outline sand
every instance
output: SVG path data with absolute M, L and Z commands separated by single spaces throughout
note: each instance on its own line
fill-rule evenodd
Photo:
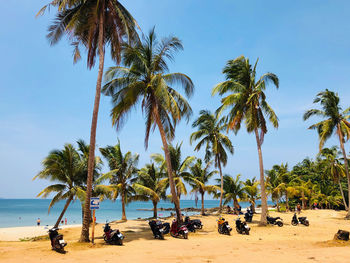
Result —
M 50 241 L 46 240 L 31 242 L 14 242 L 4 241 L 0 242 L 0 262 L 24 262 L 28 263 L 53 262 L 158 262 L 255 262 L 273 263 L 306 262 L 320 262 L 324 263 L 333 262 L 350 262 L 350 242 L 332 241 L 334 235 L 339 229 L 350 230 L 350 221 L 344 220 L 345 212 L 339 212 L 331 210 L 304 211 L 301 216 L 308 216 L 310 223 L 310 227 L 300 226 L 295 227 L 290 225 L 293 213 L 283 213 L 269 212 L 273 216 L 281 216 L 284 220 L 285 226 L 281 228 L 276 226 L 260 227 L 256 224 L 260 215 L 254 215 L 253 222 L 249 224 L 251 228 L 251 234 L 247 236 L 239 235 L 234 229 L 231 236 L 218 235 L 215 216 L 200 217 L 204 225 L 204 229 L 190 234 L 188 240 L 173 238 L 167 235 L 165 240 L 155 240 L 146 221 L 140 220 L 133 220 L 111 224 L 112 228 L 119 228 L 126 237 L 123 247 L 106 245 L 101 238 L 103 233 L 101 224 L 96 226 L 96 245 L 77 243 L 81 229 L 77 227 L 60 230 L 68 244 L 66 254 L 60 254 L 50 250 Z M 233 227 L 236 216 L 229 215 L 224 216 Z M 17 233 L 13 235 L 18 237 Z

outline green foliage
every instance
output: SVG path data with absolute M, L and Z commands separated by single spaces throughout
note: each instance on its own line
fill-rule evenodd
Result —
M 230 201 L 234 201 L 234 205 L 238 205 L 238 199 L 245 199 L 246 196 L 243 182 L 240 179 L 240 174 L 237 175 L 236 178 L 232 178 L 231 176 L 227 174 L 223 176 L 223 188 L 224 192 L 223 196 L 225 201 L 224 200 L 224 204 L 228 204 Z M 216 179 L 216 180 L 219 184 L 221 181 L 220 179 Z M 219 187 L 220 185 L 221 184 L 216 185 Z

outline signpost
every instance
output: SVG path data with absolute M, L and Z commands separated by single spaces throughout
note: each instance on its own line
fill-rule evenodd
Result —
M 100 201 L 98 197 L 91 197 L 90 200 L 90 208 L 93 212 L 93 217 L 92 234 L 92 243 L 94 243 L 94 238 L 95 222 L 95 213 L 96 209 L 99 209 Z

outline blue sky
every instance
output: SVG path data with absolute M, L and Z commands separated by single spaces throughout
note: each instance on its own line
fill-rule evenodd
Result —
M 219 105 L 219 98 L 210 96 L 212 87 L 223 79 L 221 72 L 227 60 L 244 55 L 253 62 L 259 57 L 258 73 L 272 72 L 278 75 L 281 89 L 275 90 L 272 86 L 267 93 L 269 102 L 275 110 L 280 120 L 279 130 L 270 129 L 265 138 L 263 149 L 265 169 L 269 169 L 274 164 L 285 162 L 292 166 L 307 156 L 313 157 L 318 152 L 318 139 L 315 131 L 306 130 L 312 122 L 302 122 L 302 113 L 312 106 L 312 101 L 318 92 L 327 88 L 339 93 L 343 107 L 350 106 L 350 64 L 350 25 L 348 17 L 349 1 L 319 0 L 277 1 L 200 0 L 179 0 L 175 1 L 137 0 L 130 1 L 122 0 L 123 4 L 135 17 L 143 31 L 148 32 L 154 25 L 159 36 L 175 35 L 183 41 L 184 51 L 177 54 L 175 62 L 170 64 L 171 71 L 187 73 L 195 83 L 195 94 L 190 100 L 194 114 L 189 124 L 183 123 L 177 127 L 175 143 L 183 141 L 183 155 L 202 155 L 194 152 L 187 139 L 193 130 L 190 125 L 201 109 L 215 110 Z M 47 28 L 52 20 L 54 12 L 35 19 L 35 13 L 47 2 L 36 0 L 12 0 L 2 2 L 2 15 L 0 19 L 0 50 L 2 50 L 0 68 L 0 174 L 1 178 L 0 197 L 11 198 L 33 198 L 48 182 L 31 181 L 41 168 L 41 162 L 51 149 L 60 148 L 66 143 L 73 143 L 80 138 L 89 141 L 91 117 L 97 72 L 95 67 L 92 71 L 87 70 L 85 58 L 76 65 L 72 64 L 72 48 L 63 40 L 56 46 L 50 47 L 45 37 Z M 161 139 L 156 131 L 151 138 L 148 151 L 144 149 L 144 123 L 140 109 L 133 112 L 123 129 L 117 133 L 111 125 L 109 114 L 111 107 L 109 98 L 102 97 L 97 134 L 97 146 L 114 145 L 119 137 L 124 150 L 141 154 L 140 165 L 148 162 L 150 153 L 161 152 Z M 228 174 L 234 175 L 241 173 L 243 179 L 258 176 L 259 169 L 255 138 L 242 129 L 237 136 L 230 134 L 235 150 L 224 170 Z M 106 68 L 114 64 L 107 57 Z M 327 146 L 337 144 L 337 140 L 330 140 Z

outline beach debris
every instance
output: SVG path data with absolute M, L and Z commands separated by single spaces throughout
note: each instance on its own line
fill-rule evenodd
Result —
M 340 240 L 349 241 L 349 232 L 344 230 L 338 230 L 338 231 L 334 236 L 334 240 Z

